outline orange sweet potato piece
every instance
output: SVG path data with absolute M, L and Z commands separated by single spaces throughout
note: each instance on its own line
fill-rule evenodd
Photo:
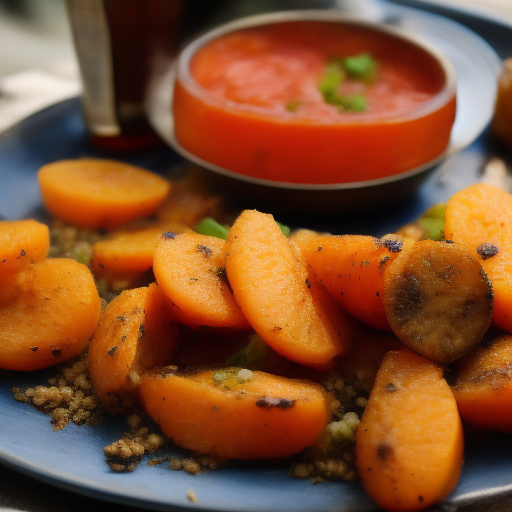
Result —
M 438 366 L 405 348 L 387 353 L 379 370 L 356 436 L 356 463 L 365 489 L 376 503 L 387 510 L 396 511 L 411 511 L 425 509 L 442 500 L 455 486 L 460 475 L 463 456 L 463 434 L 461 422 L 454 397 Z
M 20 220 L 18 221 L 0 221 L 0 278 L 18 271 L 28 264 L 41 262 L 46 258 L 49 248 L 49 230 L 46 225 L 34 220 Z
M 225 241 L 215 237 L 207 236 L 192 232 L 177 234 L 170 232 L 159 238 L 155 252 L 153 270 L 158 283 L 176 307 L 176 314 L 183 323 L 192 327 L 208 326 L 213 327 L 224 327 L 236 329 L 249 329 L 250 325 L 235 299 L 226 277 L 225 266 Z
M 404 243 L 408 246 L 412 245 L 412 240 L 405 240 L 395 235 L 391 235 L 378 239 L 371 236 L 357 235 L 345 235 L 341 236 L 329 236 L 313 239 L 309 242 L 305 255 L 308 262 L 313 268 L 320 281 L 343 309 L 370 327 L 390 332 L 390 327 L 385 313 L 382 301 L 385 269 L 397 256 L 402 250 Z
M 477 183 L 453 195 L 447 203 L 445 218 L 445 238 L 464 245 L 470 255 L 481 264 L 492 284 L 494 292 L 493 322 L 498 326 L 508 331 L 512 331 L 512 195 L 498 188 L 482 183 Z
M 93 248 L 92 265 L 93 272 L 97 278 L 105 278 L 111 283 L 127 280 L 131 283 L 135 282 L 146 272 L 152 268 L 155 249 L 159 237 L 164 233 L 170 231 L 178 233 L 191 229 L 183 224 L 166 222 L 139 222 L 132 225 L 124 226 L 109 233 L 107 238 L 94 244 Z
M 0 368 L 27 371 L 41 369 L 63 361 L 79 354 L 86 348 L 99 320 L 101 309 L 101 302 L 90 270 L 84 265 L 70 259 L 54 258 L 26 266 L 17 273 L 3 279 L 0 291 Z
M 175 351 L 178 340 L 177 322 L 170 303 L 160 288 L 154 283 L 149 286 L 124 291 L 109 303 L 102 316 L 91 343 L 89 351 L 89 372 L 95 391 L 106 408 L 114 414 L 127 410 L 133 405 L 137 390 L 137 381 L 141 373 L 150 368 L 167 363 Z
M 492 287 L 479 262 L 472 258 L 461 245 L 442 241 L 422 240 L 414 243 L 411 249 L 399 255 L 386 270 L 384 277 L 384 294 L 383 301 L 387 317 L 392 330 L 402 342 L 415 352 L 435 362 L 443 364 L 451 362 L 468 352 L 477 345 L 491 324 L 493 301 Z
M 227 368 L 222 370 L 203 370 L 186 374 L 174 374 L 165 370 L 145 374 L 140 380 L 140 394 L 142 406 L 159 425 L 165 434 L 178 445 L 198 452 L 215 455 L 225 459 L 273 459 L 290 456 L 316 443 L 325 430 L 329 417 L 328 398 L 324 390 L 318 385 L 305 381 L 297 381 L 261 372 L 244 370 L 241 374 L 239 368 Z
M 156 174 L 141 168 L 125 163 L 111 160 L 91 159 L 62 160 L 45 165 L 38 171 L 38 179 L 44 204 L 48 211 L 57 217 L 73 225 L 95 229 L 103 228 L 112 229 L 130 221 L 148 216 L 154 213 L 170 191 L 170 182 Z
M 286 238 L 272 216 L 253 210 L 246 210 L 237 218 L 230 231 L 226 245 L 226 271 L 236 299 L 252 326 L 274 350 L 293 361 L 309 366 L 331 365 L 333 358 L 347 352 L 350 346 L 355 323 L 341 309 L 317 279 L 313 271 L 309 269 L 297 246 Z
M 512 433 L 512 335 L 503 335 L 494 340 L 490 345 L 479 346 L 461 359 L 456 364 L 456 379 L 453 389 L 461 417 L 469 423 L 478 427 Z

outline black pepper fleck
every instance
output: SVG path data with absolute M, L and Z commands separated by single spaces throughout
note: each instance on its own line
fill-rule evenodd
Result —
M 498 247 L 493 244 L 487 242 L 483 242 L 485 243 L 480 244 L 477 249 L 477 253 L 481 256 L 483 260 L 485 260 L 494 256 L 499 253 L 498 252 Z

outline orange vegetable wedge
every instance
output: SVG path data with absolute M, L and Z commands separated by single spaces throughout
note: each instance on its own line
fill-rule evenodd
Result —
M 43 261 L 47 256 L 50 242 L 49 237 L 49 230 L 46 225 L 34 220 L 22 220 L 18 221 L 0 221 L 0 277 L 14 273 L 20 270 L 29 263 L 37 263 Z
M 322 387 L 307 381 L 293 380 L 261 372 L 251 372 L 237 368 L 227 368 L 222 370 L 206 370 L 185 374 L 176 374 L 164 370 L 145 374 L 140 380 L 140 397 L 142 406 L 159 425 L 165 434 L 178 445 L 198 452 L 215 455 L 225 459 L 273 459 L 290 456 L 316 443 L 325 430 L 330 415 L 327 396 Z
M 89 354 L 89 372 L 95 391 L 106 408 L 114 414 L 124 411 L 133 405 L 137 387 L 137 382 L 140 374 L 150 368 L 168 363 L 175 350 L 178 342 L 177 322 L 170 303 L 160 288 L 154 283 L 149 286 L 125 291 L 111 301 L 105 310 L 90 345 Z
M 226 246 L 226 271 L 236 299 L 252 326 L 275 351 L 292 360 L 307 366 L 330 365 L 335 357 L 346 353 L 350 347 L 355 323 L 341 309 L 318 281 L 313 271 L 307 265 L 296 245 L 288 241 L 271 215 L 264 214 L 254 210 L 246 210 L 237 218 L 230 231 Z
M 250 325 L 235 299 L 226 277 L 225 266 L 225 241 L 215 237 L 207 236 L 192 232 L 177 234 L 170 232 L 160 237 L 155 252 L 153 270 L 157 281 L 176 308 L 176 314 L 183 323 L 192 327 L 223 327 L 237 329 L 249 329 Z
M 171 186 L 169 181 L 156 174 L 141 168 L 125 163 L 111 160 L 85 159 L 63 160 L 45 165 L 38 171 L 38 179 L 44 204 L 48 211 L 57 217 L 73 225 L 95 229 L 103 228 L 112 229 L 130 221 L 152 215 L 169 193 Z
M 405 348 L 387 353 L 382 363 L 356 435 L 356 462 L 365 490 L 378 505 L 390 511 L 412 511 L 425 509 L 443 500 L 456 484 L 460 475 L 463 456 L 463 431 L 455 400 L 449 386 L 443 378 L 440 367 Z
M 406 247 L 411 245 L 414 241 L 393 235 L 389 235 L 380 239 L 371 236 L 357 235 L 344 235 L 342 236 L 327 236 L 310 240 L 305 254 L 307 261 L 312 267 L 320 281 L 343 309 L 368 326 L 385 331 L 390 331 L 390 327 L 385 313 L 382 301 L 384 286 L 384 274 L 387 267 L 400 253 L 405 243 Z
M 479 346 L 463 358 L 457 361 L 455 385 L 452 389 L 457 402 L 460 414 L 470 424 L 487 429 L 508 432 L 512 432 L 512 335 L 503 335 L 486 346 Z
M 55 258 L 26 266 L 17 273 L 3 279 L 0 291 L 0 368 L 27 371 L 38 370 L 66 360 L 79 354 L 86 348 L 100 318 L 101 302 L 90 270 L 84 265 L 70 259 Z
M 492 284 L 494 292 L 493 321 L 496 325 L 508 331 L 512 331 L 512 195 L 498 188 L 482 183 L 477 183 L 453 195 L 447 204 L 445 218 L 445 238 L 452 240 L 465 246 L 470 255 L 481 264 Z
M 129 226 L 125 226 L 111 232 L 106 239 L 98 242 L 93 247 L 92 268 L 96 277 L 105 278 L 110 282 L 120 281 L 128 277 L 130 281 L 134 280 L 140 275 L 152 268 L 155 250 L 158 239 L 164 233 L 170 231 L 178 233 L 191 229 L 183 224 L 175 222 L 160 222 L 153 222 L 135 223 Z

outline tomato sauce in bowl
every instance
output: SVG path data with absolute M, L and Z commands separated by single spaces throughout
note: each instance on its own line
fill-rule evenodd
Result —
M 435 161 L 444 153 L 448 145 L 456 108 L 455 72 L 448 61 L 427 45 L 390 28 L 351 19 L 329 19 L 329 13 L 314 11 L 308 19 L 269 22 L 235 29 L 222 28 L 204 36 L 187 47 L 180 57 L 173 99 L 173 111 L 175 135 L 179 144 L 196 157 L 246 178 L 254 178 L 271 182 L 305 184 L 334 184 L 360 182 L 394 176 Z M 366 66 L 367 75 L 354 73 L 349 60 L 356 66 Z

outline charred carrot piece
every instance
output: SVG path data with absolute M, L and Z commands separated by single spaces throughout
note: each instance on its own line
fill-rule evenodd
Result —
M 423 240 L 415 243 L 411 249 L 400 254 L 385 271 L 383 304 L 390 326 L 399 339 L 412 350 L 435 362 L 443 364 L 453 361 L 468 352 L 477 345 L 491 324 L 493 303 L 493 291 L 490 282 L 478 261 L 472 258 L 461 245 L 442 241 Z

